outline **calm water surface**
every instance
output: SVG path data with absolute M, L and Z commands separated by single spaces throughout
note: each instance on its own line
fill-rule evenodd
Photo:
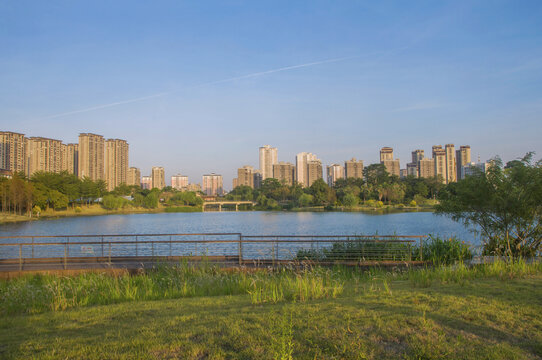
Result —
M 360 234 L 371 235 L 377 233 L 381 235 L 416 235 L 437 234 L 445 237 L 454 235 L 476 245 L 480 242 L 471 232 L 462 225 L 442 216 L 437 216 L 430 212 L 411 212 L 374 215 L 365 213 L 324 212 L 208 212 L 206 213 L 169 213 L 93 216 L 64 218 L 0 225 L 0 236 L 27 235 L 67 235 L 100 234 L 201 233 L 228 232 L 241 233 L 245 235 L 333 235 Z

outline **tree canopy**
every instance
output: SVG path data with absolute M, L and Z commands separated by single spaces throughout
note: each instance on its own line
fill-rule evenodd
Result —
M 533 256 L 539 251 L 542 238 L 542 161 L 532 163 L 533 153 L 529 153 L 520 160 L 509 162 L 504 168 L 501 160 L 497 158 L 493 160 L 487 172 L 479 172 L 455 183 L 448 184 L 440 193 L 439 197 L 440 203 L 437 207 L 437 212 L 468 225 L 474 225 L 478 226 L 484 241 L 484 253 L 492 255 L 523 256 Z

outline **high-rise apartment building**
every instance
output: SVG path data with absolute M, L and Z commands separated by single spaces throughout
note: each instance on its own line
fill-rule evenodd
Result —
M 255 169 L 253 175 L 253 179 L 254 187 L 255 189 L 259 189 L 261 187 L 262 181 L 262 175 L 260 171 Z
M 62 171 L 66 171 L 70 174 L 78 175 L 78 144 L 61 144 Z
M 307 187 L 310 187 L 316 180 L 321 179 L 322 179 L 323 175 L 323 170 L 321 162 L 319 159 L 315 159 L 317 160 L 311 160 L 307 161 L 307 171 L 306 169 L 307 177 Z
M 419 170 L 418 162 L 414 163 L 414 162 L 410 163 L 407 163 L 407 165 L 406 172 L 407 176 L 418 177 L 418 168 Z
M 446 158 L 446 183 L 449 183 L 454 182 L 458 179 L 456 177 L 457 172 L 456 157 L 455 146 L 452 144 L 446 144 L 445 146 Z
M 264 146 L 259 148 L 259 159 L 260 169 L 262 176 L 262 180 L 273 177 L 273 165 L 278 163 L 278 153 L 277 148 L 274 148 L 269 145 Z
M 237 172 L 238 176 L 236 180 L 236 183 L 234 187 L 241 186 L 247 186 L 253 188 L 254 188 L 254 169 L 252 166 L 246 165 L 241 168 L 239 168 Z
M 26 165 L 25 174 L 29 177 L 38 171 L 60 173 L 62 170 L 62 152 L 61 150 L 62 144 L 60 140 L 38 137 L 33 137 L 29 138 L 26 138 L 25 145 Z
M 296 181 L 303 187 L 309 186 L 307 167 L 309 161 L 317 160 L 317 156 L 311 153 L 303 152 L 296 155 Z
M 471 150 L 470 146 L 466 145 L 467 146 L 460 146 L 460 149 L 456 151 L 457 174 L 457 180 L 465 178 L 463 177 L 462 168 L 467 165 L 471 163 Z
M 165 187 L 165 172 L 163 167 L 152 167 L 151 173 L 152 183 L 152 188 L 157 188 L 161 190 Z
M 188 186 L 188 176 L 182 175 L 183 174 L 178 174 L 171 177 L 171 187 L 177 190 L 185 190 Z
M 390 147 L 383 147 L 380 151 L 380 163 L 384 165 L 386 169 L 387 172 L 391 175 L 400 176 L 400 163 L 399 159 L 394 159 L 393 156 L 393 149 Z
M 141 179 L 141 188 L 144 189 L 151 190 L 152 188 L 152 177 L 150 176 L 143 176 Z
M 435 163 L 433 159 L 431 158 L 424 158 L 418 161 L 418 176 L 422 178 L 431 178 L 435 176 Z
M 203 175 L 202 184 L 202 191 L 207 195 L 212 196 L 223 195 L 223 180 L 222 175 L 212 173 L 210 174 Z
M 418 164 L 417 163 L 424 158 L 424 150 L 419 149 L 412 151 L 412 163 Z
M 126 184 L 129 165 L 129 145 L 125 140 L 117 139 L 109 139 L 105 141 L 104 164 L 104 175 L 108 191 L 111 191 L 121 184 Z
M 439 177 L 443 183 L 446 183 L 446 151 L 440 145 L 436 145 L 432 147 L 432 153 L 434 161 L 434 176 Z
M 13 172 L 25 172 L 25 138 L 24 134 L 6 131 L 0 131 L 0 169 L 7 170 Z
M 81 133 L 79 136 L 79 148 L 78 175 L 80 178 L 87 177 L 93 180 L 104 180 L 104 144 L 105 142 L 103 136 L 89 133 Z
M 292 163 L 286 162 L 281 162 L 273 165 L 273 177 L 281 182 L 282 184 L 290 186 L 294 184 L 295 180 L 295 167 Z
M 132 186 L 136 185 L 137 186 L 141 186 L 141 173 L 139 168 L 134 167 L 130 167 L 128 170 L 127 177 L 127 185 Z
M 407 167 L 406 170 L 407 176 L 419 177 L 420 176 L 421 178 L 420 171 L 419 162 L 424 159 L 424 150 L 419 149 L 412 151 L 412 161 L 411 163 L 407 163 Z
M 344 177 L 344 167 L 338 164 L 334 164 L 327 166 L 327 183 L 330 187 L 333 186 L 338 179 L 343 179 Z
M 352 159 L 345 162 L 345 178 L 363 178 L 363 162 L 364 161 L 360 160 L 359 161 L 354 158 L 352 158 Z

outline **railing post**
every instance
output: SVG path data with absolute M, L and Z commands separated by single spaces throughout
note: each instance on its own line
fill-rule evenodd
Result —
M 32 237 L 32 258 L 34 258 L 34 237 Z
M 67 269 L 67 242 L 64 247 L 64 269 Z
M 239 234 L 238 252 L 238 259 L 239 265 L 242 265 L 242 234 Z
M 153 260 L 154 258 L 154 241 L 151 241 L 152 256 Z
M 109 266 L 111 266 L 111 242 L 109 242 L 109 257 L 108 255 Z
M 273 242 L 272 245 L 272 265 L 275 266 L 275 242 Z
M 22 255 L 22 244 L 19 244 L 19 269 L 21 272 L 23 268 Z
M 423 261 L 423 237 L 420 237 L 420 261 Z
M 101 245 L 102 259 L 104 256 L 104 236 L 101 236 Z
M 170 244 L 169 242 L 170 248 L 170 258 L 172 255 L 172 238 L 170 234 L 169 238 Z
M 135 243 L 136 249 L 136 258 L 138 255 L 138 237 L 136 234 L 135 238 L 136 244 Z

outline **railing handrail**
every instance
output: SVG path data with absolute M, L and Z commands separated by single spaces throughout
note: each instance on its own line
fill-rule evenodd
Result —
M 4 236 L 0 236 L 0 239 L 21 238 L 69 238 L 102 237 L 124 237 L 147 236 L 155 236 L 153 237 L 162 236 L 219 236 L 229 235 L 242 236 L 242 233 L 164 233 L 162 234 L 88 234 L 78 235 L 74 234 L 70 235 L 20 235 Z
M 336 238 L 342 238 L 346 237 L 353 238 L 403 238 L 411 238 L 415 239 L 426 238 L 428 235 L 357 235 L 353 234 L 335 235 L 242 235 L 242 233 L 170 233 L 148 234 L 143 234 L 140 233 L 136 234 L 86 234 L 78 235 L 74 234 L 68 235 L 22 235 L 0 236 L 0 239 L 10 239 L 15 238 L 19 239 L 30 238 L 80 238 L 103 237 L 124 237 L 147 236 L 151 237 L 166 236 L 224 236 L 229 235 L 240 236 L 244 239 L 257 238 Z
M 143 244 L 152 243 L 157 244 L 164 243 L 164 244 L 177 243 L 238 243 L 240 240 L 220 240 L 159 240 L 115 241 L 100 241 L 62 242 L 32 243 L 0 243 L 0 246 L 47 246 L 78 245 L 125 244 Z M 245 243 L 294 243 L 297 241 L 292 241 L 285 239 L 267 239 L 263 240 L 250 240 L 242 241 Z M 355 241 L 357 239 L 345 239 L 343 240 L 318 240 L 300 241 L 300 243 L 347 243 Z M 375 242 L 398 243 L 415 243 L 415 240 L 389 240 L 367 239 L 360 239 L 364 242 Z

